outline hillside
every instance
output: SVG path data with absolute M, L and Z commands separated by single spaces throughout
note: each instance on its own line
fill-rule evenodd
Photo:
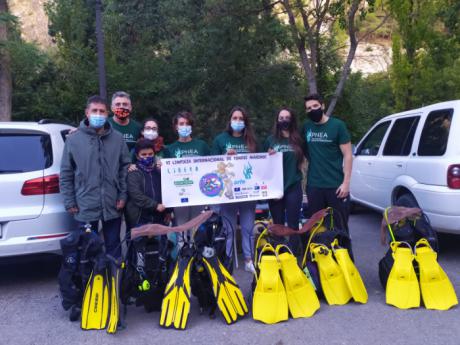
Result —
M 48 0 L 8 0 L 7 2 L 11 13 L 19 18 L 22 37 L 27 41 L 37 43 L 41 48 L 46 48 L 52 45 L 52 41 L 48 33 L 48 20 L 43 6 Z
M 8 4 L 12 13 L 19 18 L 21 26 L 22 35 L 25 40 L 31 42 L 36 42 L 41 48 L 45 49 L 49 47 L 53 44 L 48 32 L 48 20 L 43 6 L 48 0 L 8 0 Z M 386 71 L 391 64 L 391 55 L 390 42 L 383 42 L 383 44 L 381 39 L 379 42 L 366 42 L 359 45 L 351 68 L 353 72 L 361 71 L 364 75 Z

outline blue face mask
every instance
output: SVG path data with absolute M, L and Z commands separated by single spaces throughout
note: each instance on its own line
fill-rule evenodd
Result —
M 154 164 L 155 160 L 156 159 L 152 156 L 153 157 L 138 158 L 137 167 L 141 170 L 150 173 L 154 170 L 155 166 Z
M 192 131 L 192 127 L 190 125 L 186 125 L 184 126 L 178 126 L 178 133 L 180 137 L 185 138 L 191 135 Z
M 245 129 L 245 125 L 244 121 L 233 121 L 232 119 L 231 124 L 231 126 L 232 130 L 236 132 L 240 132 L 244 130 Z
M 98 129 L 103 127 L 105 125 L 107 118 L 105 115 L 94 114 L 90 114 L 89 117 L 89 125 L 94 128 Z
M 152 156 L 153 157 L 149 157 L 139 158 L 138 160 L 139 164 L 143 165 L 143 166 L 148 168 L 153 166 L 155 158 Z

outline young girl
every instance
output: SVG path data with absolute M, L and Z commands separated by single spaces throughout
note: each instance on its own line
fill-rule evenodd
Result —
M 297 121 L 294 112 L 287 108 L 282 108 L 276 116 L 272 134 L 265 141 L 264 147 L 269 153 L 282 152 L 283 156 L 284 196 L 280 199 L 275 199 L 269 200 L 269 207 L 274 223 L 284 225 L 286 220 L 289 227 L 294 229 L 298 229 L 303 195 L 301 183 L 303 176 L 301 170 L 304 159 L 302 140 L 298 130 Z M 299 255 L 299 240 L 298 236 L 290 237 L 289 244 L 292 250 Z
M 173 128 L 178 135 L 178 140 L 171 144 L 167 145 L 164 156 L 166 158 L 179 158 L 199 156 L 207 156 L 210 152 L 209 146 L 202 140 L 191 137 L 194 122 L 192 114 L 186 111 L 181 111 L 173 119 Z M 190 220 L 198 215 L 203 210 L 204 206 L 186 206 L 182 207 L 174 207 L 174 213 L 176 225 L 180 225 Z M 184 240 L 183 235 L 186 236 L 188 241 L 192 240 L 190 237 L 191 235 L 189 230 L 185 234 L 177 234 L 178 249 L 183 246 Z
M 231 110 L 229 120 L 225 131 L 218 135 L 214 140 L 212 150 L 212 154 L 217 155 L 227 154 L 231 155 L 257 152 L 257 146 L 256 141 L 247 113 L 243 107 L 235 107 Z M 237 222 L 237 215 L 239 214 L 242 237 L 242 246 L 245 263 L 245 270 L 251 273 L 255 271 L 252 259 L 254 244 L 253 228 L 255 217 L 255 211 L 256 201 L 248 201 L 242 202 L 226 204 L 222 204 L 220 208 L 221 215 L 229 220 L 234 230 L 236 230 Z M 229 236 L 227 243 L 227 255 L 232 255 L 232 240 L 233 236 Z

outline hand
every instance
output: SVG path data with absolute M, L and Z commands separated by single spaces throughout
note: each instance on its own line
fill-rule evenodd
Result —
M 236 155 L 237 153 L 237 151 L 235 149 L 231 148 L 229 149 L 227 149 L 227 155 Z
M 339 199 L 341 199 L 346 198 L 349 194 L 349 183 L 342 183 L 338 188 L 336 191 L 336 194 Z
M 155 164 L 155 165 L 158 170 L 162 170 L 161 169 L 162 164 L 161 159 L 157 158 L 157 160 Z
M 67 135 L 73 134 L 74 133 L 78 131 L 78 127 L 74 128 L 73 128 L 68 131 Z
M 134 164 L 130 164 L 128 167 L 128 172 L 132 172 L 138 170 L 136 165 Z
M 171 213 L 166 213 L 164 217 L 164 223 L 168 225 L 170 224 L 172 220 L 172 216 Z
M 125 200 L 117 200 L 116 206 L 117 210 L 120 210 L 124 208 L 125 206 Z
M 268 154 L 271 155 L 277 154 L 275 153 L 278 151 L 276 151 L 271 148 L 268 149 Z
M 68 208 L 67 211 L 69 213 L 73 215 L 77 214 L 79 211 L 78 207 L 70 207 L 72 208 Z
M 163 204 L 158 204 L 156 208 L 156 209 L 158 212 L 162 212 L 165 211 L 166 208 L 165 207 Z

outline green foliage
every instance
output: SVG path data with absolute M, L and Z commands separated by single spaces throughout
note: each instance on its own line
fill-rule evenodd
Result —
M 392 113 L 394 108 L 394 101 L 391 96 L 391 85 L 388 73 L 378 73 L 365 77 L 358 73 L 351 74 L 344 90 L 343 96 L 338 103 L 335 112 L 336 116 L 342 119 L 346 122 L 351 134 L 353 143 L 357 142 L 377 120 Z
M 262 1 L 246 0 L 180 0 L 136 1 L 106 0 L 104 10 L 105 54 L 109 93 L 124 89 L 132 95 L 135 118 L 139 120 L 153 116 L 159 118 L 163 133 L 169 141 L 175 138 L 170 125 L 172 115 L 183 109 L 191 110 L 198 118 L 193 134 L 210 139 L 219 131 L 223 129 L 230 109 L 235 105 L 242 105 L 248 108 L 257 131 L 265 133 L 272 124 L 275 109 L 282 104 L 291 104 L 301 99 L 297 69 L 293 61 L 278 58 L 289 43 L 286 39 L 285 29 L 278 20 L 261 12 Z M 46 8 L 50 21 L 50 32 L 57 45 L 56 53 L 36 65 L 41 69 L 43 78 L 52 83 L 49 88 L 53 94 L 42 91 L 36 96 L 46 97 L 49 104 L 54 106 L 54 112 L 75 123 L 81 116 L 86 98 L 97 91 L 97 72 L 94 27 L 94 1 L 76 0 L 56 0 L 49 3 Z M 24 97 L 20 100 L 24 107 L 29 109 L 33 106 Z M 52 106 L 47 109 L 41 107 L 35 118 L 41 117 L 45 110 L 52 110 Z M 23 113 L 15 112 L 15 118 L 25 118 Z
M 264 139 L 272 126 L 277 109 L 282 106 L 290 106 L 305 118 L 302 97 L 308 88 L 298 60 L 288 26 L 271 12 L 262 9 L 267 0 L 166 0 L 144 1 L 104 0 L 104 15 L 103 19 L 108 92 L 124 90 L 132 95 L 135 118 L 139 120 L 153 116 L 159 119 L 162 133 L 168 141 L 176 139 L 171 127 L 172 116 L 181 109 L 191 110 L 197 118 L 194 134 L 209 141 L 224 128 L 231 108 L 236 105 L 247 107 L 260 139 Z M 454 0 L 425 1 L 389 0 L 394 18 L 373 36 L 387 38 L 397 23 L 397 31 L 392 33 L 394 63 L 390 72 L 366 76 L 351 74 L 334 113 L 346 121 L 355 142 L 380 117 L 401 109 L 460 97 L 460 46 L 459 3 Z M 94 0 L 52 0 L 45 6 L 50 20 L 49 32 L 56 44 L 50 51 L 41 51 L 35 45 L 21 41 L 15 18 L 1 16 L 0 20 L 8 20 L 13 28 L 13 34 L 7 46 L 11 54 L 14 81 L 13 116 L 15 120 L 37 120 L 45 117 L 76 123 L 81 119 L 86 98 L 98 92 L 95 33 Z M 318 37 L 319 53 L 317 71 L 318 88 L 328 100 L 334 93 L 343 63 L 339 48 L 344 45 L 346 24 L 344 20 L 349 1 L 334 1 L 330 10 L 336 21 Z M 360 35 L 376 25 L 384 0 L 362 7 L 356 20 Z M 410 3 L 418 5 L 415 11 Z
M 460 6 L 457 1 L 447 0 L 439 1 L 391 0 L 390 5 L 393 14 L 398 24 L 398 34 L 393 36 L 393 61 L 391 77 L 393 93 L 396 100 L 396 109 L 401 110 L 413 108 L 441 101 L 459 98 L 458 71 L 460 47 L 460 31 L 457 24 L 458 22 Z

